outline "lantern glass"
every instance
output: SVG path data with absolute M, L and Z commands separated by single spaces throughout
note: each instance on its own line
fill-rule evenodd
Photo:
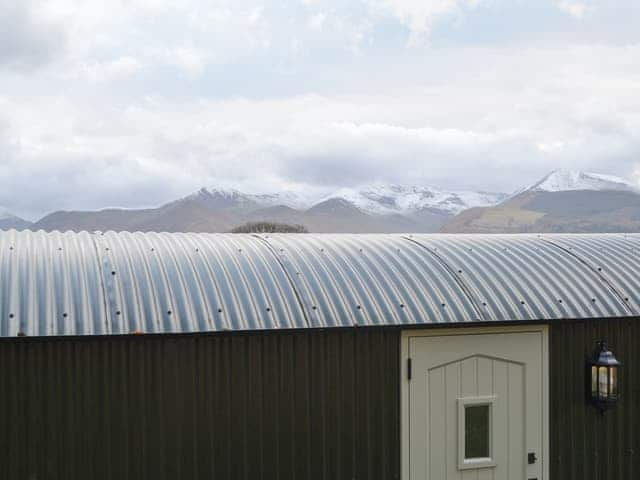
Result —
M 610 370 L 609 388 L 610 396 L 613 397 L 617 397 L 618 391 L 618 382 L 617 367 L 611 367 Z
M 591 368 L 591 386 L 592 398 L 594 398 L 598 397 L 598 367 L 594 365 Z
M 598 372 L 598 397 L 604 399 L 608 398 L 609 394 L 608 383 L 609 385 L 608 372 L 608 367 L 600 366 Z

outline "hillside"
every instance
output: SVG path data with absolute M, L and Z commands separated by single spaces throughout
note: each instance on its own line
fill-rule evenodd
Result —
M 469 207 L 494 204 L 504 198 L 504 194 L 446 191 L 425 187 L 377 184 L 359 189 L 342 189 L 317 198 L 295 192 L 285 192 L 250 194 L 231 189 L 203 188 L 192 194 L 159 207 L 150 209 L 108 209 L 97 211 L 58 211 L 44 217 L 35 223 L 32 228 L 47 230 L 96 230 L 225 232 L 246 222 L 265 221 L 303 225 L 313 232 L 389 233 L 396 232 L 435 232 L 452 216 Z
M 557 170 L 553 172 L 531 186 L 520 191 L 496 206 L 475 208 L 464 211 L 449 220 L 441 227 L 441 231 L 447 233 L 499 233 L 556 232 L 625 232 L 640 231 L 640 193 L 634 185 L 620 178 L 606 175 Z
M 26 220 L 11 213 L 4 208 L 0 208 L 0 230 L 7 230 L 11 229 L 22 230 L 27 229 L 31 227 L 32 223 Z

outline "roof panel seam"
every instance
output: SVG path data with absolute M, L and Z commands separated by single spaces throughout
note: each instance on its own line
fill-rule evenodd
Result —
M 623 307 L 629 314 L 633 315 L 635 314 L 625 300 L 623 295 L 619 292 L 615 286 L 603 273 L 598 271 L 593 265 L 570 250 L 548 238 L 539 237 L 541 241 L 553 246 L 584 265 L 591 271 L 613 292 L 623 306 Z
M 107 288 L 105 282 L 105 273 L 104 266 L 105 266 L 98 243 L 102 241 L 100 237 L 101 235 L 97 233 L 89 233 L 88 235 L 94 248 L 99 271 L 98 272 L 99 279 L 102 297 L 102 303 L 104 310 L 104 324 L 105 332 L 112 333 L 111 327 L 110 316 L 111 310 L 108 305 L 110 297 L 107 294 Z
M 436 259 L 443 267 L 454 281 L 460 288 L 463 295 L 466 296 L 470 303 L 473 307 L 475 312 L 478 316 L 478 319 L 485 321 L 490 321 L 490 318 L 486 318 L 472 292 L 469 286 L 466 285 L 462 279 L 455 275 L 455 270 L 439 255 L 420 242 L 409 236 L 401 236 L 403 239 L 415 244 L 426 251 Z
M 309 315 L 305 301 L 310 304 L 311 304 L 298 289 L 295 283 L 290 275 L 288 270 L 281 259 L 279 258 L 275 249 L 266 238 L 256 234 L 250 236 L 257 239 L 258 243 L 263 243 L 266 247 L 282 270 L 283 273 L 289 283 L 297 301 L 300 307 L 300 309 L 304 317 L 304 321 L 308 328 L 315 326 L 310 323 Z

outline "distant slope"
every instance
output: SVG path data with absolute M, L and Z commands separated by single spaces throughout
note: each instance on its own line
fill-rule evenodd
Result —
M 640 231 L 640 194 L 635 186 L 617 177 L 579 172 L 555 171 L 530 187 L 521 191 L 498 205 L 492 207 L 474 208 L 464 211 L 452 218 L 442 226 L 441 231 L 448 233 L 510 233 L 543 232 L 625 232 Z
M 226 232 L 246 222 L 262 221 L 304 225 L 310 232 L 379 233 L 417 232 L 424 233 L 439 231 L 452 233 L 585 232 L 621 232 L 640 231 L 640 192 L 636 186 L 620 178 L 601 174 L 558 170 L 510 196 L 483 192 L 446 191 L 427 187 L 378 184 L 357 189 L 342 189 L 322 198 L 315 198 L 305 193 L 285 192 L 249 194 L 236 190 L 206 188 L 157 208 L 131 210 L 109 209 L 98 211 L 60 211 L 46 216 L 33 225 L 10 215 L 5 215 L 7 222 L 15 222 L 9 227 L 3 227 L 0 218 L 0 228 L 28 228 L 48 230 L 79 230 Z
M 32 223 L 9 212 L 5 208 L 0 208 L 0 230 L 9 230 L 11 229 L 20 230 L 29 229 Z
M 64 231 L 68 230 L 77 231 L 105 231 L 109 230 L 120 231 L 215 232 L 222 232 L 230 230 L 237 222 L 235 216 L 227 212 L 221 211 L 213 211 L 195 203 L 176 204 L 169 205 L 155 209 L 130 210 L 116 209 L 110 209 L 98 211 L 62 211 L 49 214 L 33 224 L 32 229 L 42 229 L 48 231 L 57 230 Z
M 248 194 L 232 189 L 203 188 L 192 194 L 157 208 L 132 210 L 116 209 L 107 209 L 99 211 L 59 211 L 46 216 L 34 224 L 33 228 L 47 230 L 68 230 L 163 231 L 224 232 L 249 221 L 264 221 L 303 225 L 313 232 L 378 233 L 405 232 L 435 232 L 455 213 L 470 206 L 494 204 L 505 195 L 480 192 L 458 192 L 444 191 L 426 187 L 412 187 L 396 185 L 376 185 L 357 190 L 353 189 L 343 189 L 328 197 L 316 198 L 294 192 Z

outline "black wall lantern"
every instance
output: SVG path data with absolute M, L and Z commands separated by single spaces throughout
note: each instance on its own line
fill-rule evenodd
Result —
M 602 413 L 611 408 L 617 403 L 619 397 L 618 390 L 619 392 L 618 379 L 619 381 L 618 369 L 621 364 L 608 349 L 605 341 L 597 341 L 597 350 L 592 361 L 589 363 L 590 367 L 590 384 L 591 400 L 600 411 Z

